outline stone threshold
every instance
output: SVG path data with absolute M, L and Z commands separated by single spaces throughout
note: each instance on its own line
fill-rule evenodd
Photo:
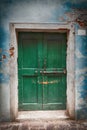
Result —
M 65 110 L 58 110 L 56 111 L 22 111 L 18 112 L 18 118 L 17 116 L 16 121 L 29 120 L 51 120 L 64 119 L 69 119 L 69 116 L 67 115 Z

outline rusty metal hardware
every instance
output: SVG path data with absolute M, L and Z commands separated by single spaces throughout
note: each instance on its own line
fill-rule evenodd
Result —
M 63 71 L 40 71 L 40 74 L 66 74 L 67 72 L 65 68 Z M 36 70 L 35 73 L 36 74 L 39 72 Z
M 52 80 L 54 81 L 49 81 L 37 82 L 40 84 L 47 85 L 48 84 L 52 84 L 59 83 L 61 81 L 59 80 Z
M 49 82 L 47 81 L 42 81 L 44 82 L 39 82 L 39 84 L 47 85 Z
M 66 74 L 66 69 L 62 70 L 64 71 L 40 71 L 41 74 Z

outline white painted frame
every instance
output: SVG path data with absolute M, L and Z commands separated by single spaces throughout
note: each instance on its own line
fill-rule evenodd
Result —
M 74 35 L 75 33 L 74 25 L 73 24 L 61 23 L 10 23 L 10 35 L 11 37 L 10 48 L 13 47 L 14 47 L 14 54 L 10 59 L 10 110 L 11 120 L 15 120 L 17 118 L 18 114 L 18 74 L 17 61 L 18 55 L 17 36 L 17 32 L 25 31 L 39 32 L 37 31 L 46 32 L 61 32 L 59 33 L 66 32 L 67 34 L 67 55 L 66 59 L 67 73 L 67 105 L 66 110 L 70 118 L 76 119 L 75 118 L 75 72 L 74 68 L 75 64 L 74 59 L 74 53 L 75 39 L 74 41 L 75 37 Z

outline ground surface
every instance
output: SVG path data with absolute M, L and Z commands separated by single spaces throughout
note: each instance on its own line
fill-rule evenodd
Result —
M 24 111 L 20 112 L 19 111 L 18 116 L 15 122 L 4 122 L 0 123 L 0 130 L 87 130 L 87 121 L 79 121 L 71 120 L 70 121 L 69 116 L 66 115 L 66 111 L 31 111 L 23 112 Z
M 17 122 L 5 123 L 7 122 L 0 123 L 0 130 L 87 130 L 87 122 L 85 121 L 80 121 L 66 120 L 57 120 L 59 119 L 55 120 L 43 120 L 39 119 L 41 120 L 37 119 L 39 120 L 30 120 Z

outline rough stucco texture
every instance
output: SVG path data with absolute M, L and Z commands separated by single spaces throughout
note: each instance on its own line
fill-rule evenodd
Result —
M 5 109 L 5 114 L 8 113 L 6 114 L 10 113 L 10 99 L 9 95 L 10 91 L 9 84 L 9 66 L 10 50 L 9 46 L 10 42 L 10 38 L 9 23 L 15 23 L 23 22 L 21 23 L 27 22 L 25 23 L 34 22 L 39 22 L 37 23 L 44 22 L 65 22 L 69 23 L 73 21 L 74 27 L 75 25 L 77 32 L 79 28 L 83 28 L 87 30 L 87 0 L 71 0 L 73 1 L 66 0 L 60 1 L 62 0 L 31 0 L 0 0 L 0 102 L 1 106 L 0 109 L 0 113 L 2 113 L 1 117 L 3 117 L 3 114 L 2 109 L 6 102 L 7 104 L 7 109 Z M 75 103 L 76 117 L 78 119 L 86 119 L 87 117 L 87 33 L 85 36 L 81 36 L 76 34 L 75 45 L 75 77 L 76 75 L 75 84 L 75 89 L 76 105 Z M 5 102 L 4 95 L 3 90 L 5 91 L 9 91 L 7 92 L 7 96 L 5 96 L 6 100 Z M 9 119 L 10 115 L 6 117 Z M 8 86 L 8 89 L 5 88 Z
M 76 39 L 76 66 L 75 70 L 76 74 L 76 107 L 77 117 L 83 119 L 85 118 L 83 117 L 87 117 L 87 36 L 77 36 Z

